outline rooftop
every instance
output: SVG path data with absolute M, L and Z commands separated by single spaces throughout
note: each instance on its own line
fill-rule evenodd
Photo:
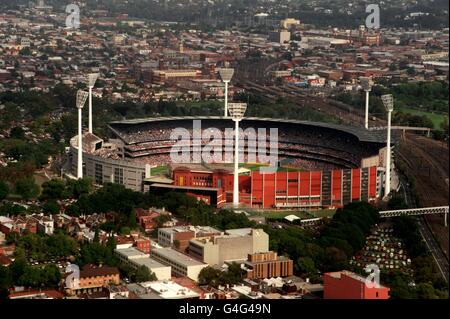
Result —
M 163 248 L 159 249 L 154 249 L 152 252 L 152 256 L 157 255 L 167 259 L 172 260 L 179 264 L 185 265 L 186 266 L 190 266 L 205 265 L 204 263 L 194 259 L 188 256 L 170 248 Z
M 149 254 L 147 254 L 133 247 L 129 247 L 131 248 L 118 249 L 114 250 L 118 253 L 128 258 L 134 259 L 137 258 L 142 258 L 149 257 Z
M 157 282 L 153 282 L 140 284 L 144 287 L 147 287 L 151 289 L 156 293 L 163 299 L 177 299 L 194 298 L 198 298 L 199 294 L 188 288 L 182 286 L 172 281 L 159 281 Z
M 248 117 L 247 117 L 242 122 L 249 121 L 271 122 L 304 125 L 325 128 L 345 132 L 353 135 L 358 138 L 362 142 L 366 142 L 383 143 L 385 139 L 384 131 L 378 132 L 369 131 L 361 127 L 352 126 L 318 122 L 283 119 Z M 170 117 L 148 118 L 116 121 L 108 123 L 110 127 L 115 133 L 116 131 L 110 126 L 115 124 L 122 125 L 133 125 L 157 122 L 186 120 L 190 121 L 195 120 L 229 120 L 229 118 L 218 116 L 187 116 L 185 117 Z
M 170 266 L 168 266 L 164 265 L 155 260 L 151 258 L 140 258 L 132 261 L 140 266 L 145 266 L 150 269 L 162 268 L 166 268 Z

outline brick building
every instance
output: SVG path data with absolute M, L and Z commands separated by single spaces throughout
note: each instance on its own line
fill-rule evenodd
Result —
M 90 291 L 96 291 L 111 284 L 118 285 L 120 284 L 120 276 L 119 271 L 116 267 L 100 266 L 91 265 L 87 265 L 82 268 L 80 272 L 79 283 L 78 287 L 76 286 L 74 280 L 67 288 L 66 286 L 68 294 L 77 294 L 84 293 Z
M 365 278 L 349 271 L 341 271 L 337 272 L 326 273 L 323 275 L 324 295 L 324 299 L 389 299 L 389 288 L 383 286 L 371 288 L 367 287 L 365 280 Z
M 248 259 L 244 264 L 247 271 L 246 274 L 246 278 L 251 279 L 262 279 L 276 277 L 287 277 L 293 275 L 293 261 L 286 257 L 277 255 L 277 252 L 270 251 L 270 252 L 263 253 L 249 254 Z

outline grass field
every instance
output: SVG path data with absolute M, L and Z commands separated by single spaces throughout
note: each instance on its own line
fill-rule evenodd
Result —
M 428 117 L 433 123 L 435 129 L 441 129 L 441 123 L 442 123 L 448 119 L 448 116 L 447 116 L 443 114 L 437 114 L 435 113 L 408 108 L 403 108 L 399 110 L 404 113 L 415 115 L 423 116 L 424 115 Z
M 154 168 L 151 169 L 151 175 L 154 176 L 164 176 L 168 174 L 169 168 L 167 165 L 163 165 L 165 166 L 161 166 Z

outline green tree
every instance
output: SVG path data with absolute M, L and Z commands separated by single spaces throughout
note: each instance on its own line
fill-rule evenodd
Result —
M 219 278 L 220 280 L 220 270 L 216 269 L 212 267 L 209 266 L 204 268 L 200 271 L 198 278 L 198 281 L 199 285 L 209 285 L 213 287 L 218 287 L 220 283 Z
M 46 202 L 43 206 L 43 212 L 46 214 L 52 215 L 56 214 L 60 212 L 60 208 L 58 204 L 57 203 L 53 201 L 48 201 L 50 202 Z
M 297 266 L 296 264 L 298 271 L 302 274 L 312 274 L 317 272 L 313 259 L 309 257 L 299 257 L 297 261 Z
M 55 200 L 64 199 L 64 195 L 66 186 L 64 182 L 65 181 L 52 179 L 52 180 L 43 183 L 42 185 L 42 189 L 41 198 L 45 200 Z
M 154 281 L 157 280 L 156 276 L 145 266 L 142 265 L 136 269 L 134 277 L 134 280 L 139 283 L 140 282 Z
M 7 184 L 3 181 L 0 181 L 0 200 L 2 200 L 6 198 L 8 196 L 9 192 L 9 188 Z
M 21 179 L 16 182 L 16 190 L 17 194 L 21 195 L 23 199 L 28 199 L 37 197 L 39 194 L 39 186 L 35 183 L 34 178 L 30 177 L 31 178 L 25 178 Z
M 19 139 L 25 139 L 25 132 L 22 127 L 13 127 L 10 132 L 10 138 Z

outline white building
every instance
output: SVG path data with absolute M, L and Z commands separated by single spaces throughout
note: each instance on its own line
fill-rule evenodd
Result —
M 150 254 L 144 253 L 133 247 L 122 249 L 116 249 L 115 253 L 121 262 L 127 264 L 134 269 L 144 266 L 148 268 L 152 273 L 154 273 L 158 280 L 170 280 L 171 276 L 171 267 L 162 264 L 155 260 L 150 258 Z
M 208 265 L 170 248 L 162 248 L 162 249 L 151 250 L 151 257 L 157 261 L 167 266 L 171 266 L 173 275 L 178 276 L 187 277 L 195 281 L 198 281 L 198 276 L 201 270 L 207 267 Z

